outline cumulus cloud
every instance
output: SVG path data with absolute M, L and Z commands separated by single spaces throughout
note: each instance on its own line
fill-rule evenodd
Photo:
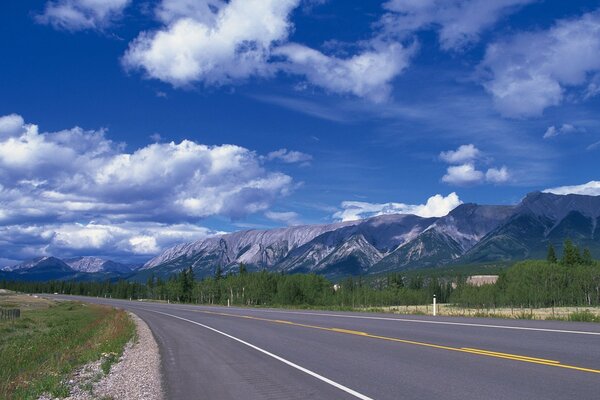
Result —
M 425 204 L 421 204 L 413 205 L 401 203 L 373 203 L 354 201 L 345 201 L 341 203 L 342 210 L 335 213 L 333 218 L 343 221 L 350 221 L 388 214 L 412 214 L 424 217 L 439 217 L 445 215 L 462 203 L 457 194 L 453 192 L 446 196 L 438 194 L 430 197 Z
M 149 77 L 170 83 L 175 86 L 184 86 L 194 82 L 202 82 L 209 85 L 220 84 L 253 76 L 264 76 L 274 72 L 268 62 L 273 44 L 286 40 L 292 27 L 289 17 L 290 13 L 298 4 L 300 0 L 234 0 L 230 2 L 205 0 L 197 2 L 185 1 L 162 1 L 157 13 L 166 26 L 156 31 L 143 32 L 130 45 L 123 59 L 124 65 L 130 69 L 143 69 Z
M 144 71 L 147 77 L 161 80 L 178 87 L 199 83 L 206 85 L 220 85 L 232 83 L 252 77 L 268 77 L 280 72 L 303 77 L 307 83 L 334 93 L 355 95 L 377 102 L 386 100 L 391 90 L 391 81 L 405 70 L 416 48 L 414 44 L 407 47 L 396 41 L 386 40 L 380 34 L 361 42 L 353 55 L 343 58 L 327 54 L 301 44 L 289 42 L 289 35 L 293 28 L 290 18 L 293 10 L 300 4 L 301 0 L 233 0 L 229 2 L 218 0 L 163 0 L 155 10 L 156 18 L 164 24 L 159 29 L 141 33 L 130 45 L 122 60 L 123 64 L 127 69 Z
M 584 184 L 579 185 L 565 186 L 547 189 L 542 192 L 548 193 L 552 193 L 560 195 L 573 194 L 585 195 L 598 196 L 600 195 L 600 181 L 591 181 Z
M 134 261 L 146 261 L 148 257 L 154 255 L 162 249 L 182 242 L 196 240 L 219 233 L 193 224 L 168 224 L 149 222 L 126 222 L 116 223 L 112 221 L 91 221 L 85 224 L 76 222 L 68 223 L 26 224 L 0 226 L 0 242 L 2 246 L 3 257 L 12 260 L 21 260 L 41 256 L 59 255 L 63 257 L 87 256 L 91 255 Z
M 125 9 L 131 2 L 131 0 L 57 0 L 55 1 L 48 1 L 45 6 L 44 12 L 36 17 L 39 23 L 52 25 L 54 28 L 75 31 L 90 29 L 100 30 L 110 26 L 113 22 L 121 17 Z
M 486 181 L 492 183 L 503 183 L 508 181 L 510 177 L 508 169 L 504 166 L 500 168 L 491 168 L 486 171 L 485 177 Z
M 469 161 L 473 161 L 481 156 L 481 151 L 472 144 L 468 144 L 466 145 L 462 145 L 456 150 L 451 150 L 440 153 L 440 159 L 448 163 L 461 163 Z
M 442 177 L 442 181 L 446 183 L 457 185 L 467 185 L 479 183 L 484 180 L 485 176 L 483 172 L 476 170 L 474 165 L 471 163 L 466 163 L 460 165 L 448 167 L 446 174 Z
M 557 136 L 567 134 L 575 133 L 580 132 L 584 132 L 585 130 L 574 126 L 570 124 L 564 124 L 558 128 L 553 125 L 547 128 L 543 136 L 544 139 L 546 139 Z
M 284 212 L 266 211 L 265 216 L 269 219 L 276 222 L 283 223 L 289 226 L 296 225 L 300 225 L 300 220 L 299 215 L 295 212 Z
M 389 98 L 391 90 L 390 82 L 407 68 L 410 60 L 416 49 L 416 45 L 406 47 L 399 43 L 381 43 L 373 41 L 366 50 L 348 58 L 342 58 L 326 55 L 319 51 L 306 46 L 294 43 L 282 46 L 276 49 L 274 53 L 285 58 L 285 62 L 281 64 L 281 68 L 291 73 L 304 76 L 310 84 L 320 87 L 335 93 L 350 94 L 367 98 L 375 102 L 382 102 Z
M 497 109 L 505 116 L 518 118 L 540 116 L 546 108 L 561 104 L 568 89 L 573 88 L 585 90 L 582 86 L 586 85 L 588 94 L 594 92 L 593 82 L 590 82 L 590 74 L 600 71 L 600 12 L 596 11 L 577 18 L 560 20 L 547 30 L 518 33 L 507 39 L 488 45 L 481 68 L 486 77 L 483 83 L 486 90 L 492 94 Z
M 78 128 L 56 132 L 41 133 L 36 125 L 24 123 L 19 116 L 0 117 L 0 202 L 3 206 L 0 210 L 0 227 L 25 226 L 40 227 L 46 237 L 54 243 L 71 243 L 70 238 L 79 238 L 83 246 L 101 247 L 115 233 L 106 229 L 90 229 L 90 221 L 102 220 L 105 226 L 135 221 L 147 223 L 178 224 L 190 224 L 205 216 L 222 215 L 233 219 L 268 209 L 274 200 L 289 193 L 293 186 L 292 177 L 265 169 L 261 157 L 252 151 L 236 145 L 207 146 L 187 140 L 177 143 L 156 143 L 126 153 L 122 144 L 115 143 L 106 138 L 104 131 L 88 131 Z M 160 239 L 154 247 L 151 240 L 142 235 L 137 239 L 129 234 L 130 250 L 135 253 L 161 247 Z M 126 248 L 121 239 L 119 248 Z M 22 125 L 16 129 L 17 121 Z
M 449 164 L 460 164 L 447 167 L 446 174 L 442 177 L 442 181 L 449 184 L 463 186 L 477 184 L 485 182 L 497 184 L 507 182 L 510 177 L 508 169 L 505 165 L 500 168 L 489 168 L 485 173 L 477 169 L 476 163 L 480 163 L 483 156 L 482 152 L 472 144 L 458 146 L 458 150 L 452 150 L 441 152 L 439 158 Z
M 308 154 L 297 151 L 293 151 L 283 148 L 278 150 L 268 153 L 266 157 L 267 160 L 278 160 L 288 164 L 296 163 L 300 163 L 304 164 L 308 163 L 312 160 L 312 156 Z
M 501 18 L 536 0 L 390 0 L 383 5 L 390 12 L 383 18 L 382 23 L 387 31 L 391 33 L 410 33 L 421 30 L 434 29 L 439 32 L 439 39 L 441 46 L 444 50 L 455 50 L 460 49 L 467 45 L 478 41 L 481 32 L 492 27 Z
M 11 136 L 16 134 L 20 132 L 24 124 L 24 120 L 20 115 L 14 114 L 4 116 L 0 116 L 0 138 L 7 136 Z

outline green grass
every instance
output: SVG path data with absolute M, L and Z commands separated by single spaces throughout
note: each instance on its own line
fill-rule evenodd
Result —
M 569 321 L 580 322 L 600 322 L 600 317 L 597 316 L 588 310 L 584 310 L 584 311 L 575 312 L 570 314 L 568 318 Z
M 103 369 L 106 373 L 122 352 L 124 346 L 133 336 L 135 332 L 134 323 L 124 311 L 97 305 L 88 305 L 72 302 L 63 302 L 44 309 L 25 311 L 20 319 L 14 322 L 0 321 L 0 399 L 36 399 L 41 393 L 49 393 L 54 397 L 68 397 L 69 389 L 64 383 L 67 376 L 81 365 L 103 358 Z

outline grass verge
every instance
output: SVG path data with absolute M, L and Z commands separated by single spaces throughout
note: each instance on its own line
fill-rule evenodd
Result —
M 0 321 L 0 398 L 9 400 L 16 399 L 35 399 L 43 393 L 48 393 L 55 397 L 64 397 L 68 395 L 69 389 L 64 385 L 65 380 L 77 367 L 102 358 L 106 359 L 106 354 L 116 355 L 102 368 L 107 373 L 111 364 L 117 360 L 125 345 L 135 335 L 135 324 L 124 311 L 98 305 L 89 305 L 73 302 L 62 302 L 51 305 L 44 309 L 25 310 L 18 321 Z

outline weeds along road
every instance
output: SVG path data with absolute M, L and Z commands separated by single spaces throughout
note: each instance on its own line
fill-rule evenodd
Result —
M 111 305 L 133 311 L 151 327 L 160 347 L 167 395 L 169 399 L 470 399 L 598 399 L 600 391 L 600 324 L 515 320 L 403 316 L 383 314 L 233 308 L 167 304 L 68 296 L 49 296 Z

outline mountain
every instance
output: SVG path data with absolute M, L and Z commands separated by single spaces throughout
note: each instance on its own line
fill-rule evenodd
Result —
M 560 249 L 564 240 L 569 237 L 580 246 L 589 247 L 596 256 L 600 251 L 600 232 L 598 228 L 600 220 L 600 196 L 568 195 L 535 192 L 528 195 L 515 209 L 511 216 L 501 225 L 491 231 L 461 258 L 464 263 L 475 263 L 495 261 L 509 261 L 517 259 L 534 258 L 543 258 L 550 243 Z
M 60 259 L 53 257 L 41 257 L 10 267 L 4 268 L 3 279 L 36 281 L 59 280 L 73 275 L 76 273 L 72 268 Z
M 412 240 L 401 245 L 374 266 L 374 272 L 380 272 L 417 267 L 429 267 L 448 264 L 456 261 L 476 244 L 488 233 L 505 221 L 514 212 L 515 206 L 495 206 L 479 205 L 470 203 L 458 206 L 447 215 L 438 219 Z
M 307 225 L 267 230 L 249 230 L 215 236 L 189 243 L 183 243 L 168 249 L 150 260 L 139 269 L 94 257 L 84 257 L 62 260 L 52 257 L 39 258 L 0 270 L 0 279 L 36 280 L 59 279 L 99 280 L 120 278 L 143 281 L 152 276 L 165 278 L 185 268 L 192 267 L 197 278 L 213 275 L 218 265 L 225 273 L 237 271 L 240 263 L 244 263 L 249 271 L 266 270 L 288 273 L 316 273 L 335 279 L 349 275 L 362 275 L 451 265 L 502 264 L 528 258 L 544 258 L 549 244 L 553 244 L 560 252 L 564 240 L 570 237 L 579 247 L 589 247 L 594 256 L 600 256 L 600 196 L 568 195 L 535 192 L 528 194 L 518 205 L 508 206 L 462 204 L 443 217 L 427 218 L 405 214 L 384 215 L 356 221 L 317 225 Z
M 63 260 L 53 257 L 38 257 L 12 266 L 4 267 L 0 272 L 0 279 L 13 280 L 41 281 L 54 280 L 95 280 L 114 279 L 121 276 L 124 277 L 132 273 L 132 268 L 126 265 L 94 257 L 81 257 Z
M 225 272 L 236 270 L 242 261 L 251 270 L 265 269 L 289 273 L 312 272 L 334 278 L 346 275 L 370 274 L 401 270 L 449 265 L 475 264 L 507 262 L 533 257 L 544 257 L 549 242 L 560 248 L 565 238 L 571 238 L 580 246 L 589 247 L 594 254 L 600 254 L 600 196 L 568 195 L 535 192 L 528 195 L 516 206 L 462 204 L 442 218 L 424 218 L 413 215 L 384 215 L 358 221 L 320 225 L 299 226 L 269 230 L 251 230 L 222 235 L 176 246 L 167 250 L 144 265 L 143 270 L 132 279 L 146 279 L 149 275 L 165 276 L 191 266 L 197 277 L 211 276 L 219 265 Z
M 77 271 L 90 273 L 103 272 L 130 273 L 134 269 L 131 266 L 96 257 L 79 257 L 75 258 L 67 259 L 63 261 L 73 269 Z

